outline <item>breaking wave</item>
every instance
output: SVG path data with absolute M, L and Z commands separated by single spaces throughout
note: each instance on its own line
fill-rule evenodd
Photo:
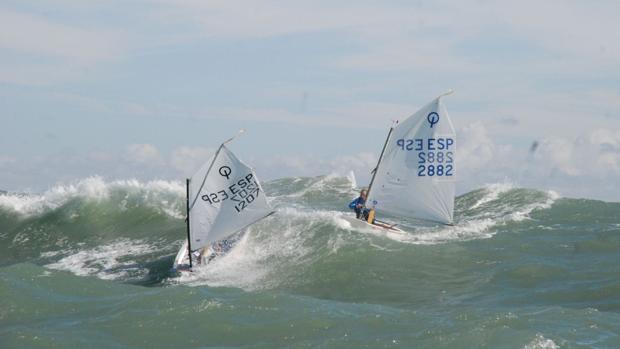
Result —
M 136 180 L 106 181 L 98 177 L 88 178 L 66 186 L 58 186 L 40 194 L 0 194 L 0 264 L 7 265 L 27 261 L 76 274 L 147 284 L 167 284 L 186 283 L 192 285 L 233 286 L 247 289 L 287 287 L 299 287 L 310 282 L 317 269 L 327 268 L 326 263 L 343 264 L 348 256 L 340 250 L 358 249 L 369 255 L 403 249 L 403 245 L 432 245 L 489 238 L 500 232 L 503 227 L 529 220 L 532 213 L 550 208 L 559 197 L 556 193 L 517 188 L 509 184 L 493 184 L 458 197 L 456 201 L 455 226 L 439 226 L 393 219 L 407 234 L 383 234 L 372 229 L 354 230 L 342 216 L 351 214 L 346 210 L 347 203 L 357 192 L 351 177 L 322 176 L 306 178 L 286 178 L 264 183 L 264 187 L 278 213 L 249 228 L 232 252 L 189 276 L 178 277 L 170 272 L 173 256 L 185 237 L 183 213 L 185 191 L 182 182 L 168 181 L 140 182 Z

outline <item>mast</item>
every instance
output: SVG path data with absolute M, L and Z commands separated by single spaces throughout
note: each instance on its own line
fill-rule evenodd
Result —
M 190 226 L 190 218 L 189 213 L 190 209 L 189 204 L 189 190 L 190 178 L 186 179 L 186 215 L 187 213 L 186 221 L 187 237 L 188 245 L 187 243 L 188 249 L 189 267 L 192 268 L 192 254 L 191 247 Z
M 373 175 L 370 182 L 367 193 L 367 198 L 371 197 L 370 196 L 370 192 L 381 162 L 386 148 L 389 141 L 391 135 L 394 129 L 394 125 L 398 122 L 394 122 L 391 127 L 389 131 L 385 142 L 383 147 L 377 164 L 374 170 L 373 171 Z

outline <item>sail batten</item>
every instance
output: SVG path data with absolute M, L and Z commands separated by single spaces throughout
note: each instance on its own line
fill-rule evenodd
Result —
M 455 156 L 456 150 L 456 141 L 454 128 L 440 96 L 408 118 L 393 128 L 373 181 L 367 202 L 370 207 L 375 208 L 378 214 L 385 213 L 405 218 L 428 220 L 448 224 L 453 223 L 454 195 L 454 179 L 456 172 Z
M 189 184 L 189 196 L 191 203 L 188 216 L 191 229 L 189 235 L 190 243 L 193 250 L 199 249 L 211 243 L 225 238 L 266 217 L 274 212 L 268 203 L 266 197 L 255 173 L 251 168 L 236 157 L 223 143 L 211 160 L 203 165 L 192 177 Z

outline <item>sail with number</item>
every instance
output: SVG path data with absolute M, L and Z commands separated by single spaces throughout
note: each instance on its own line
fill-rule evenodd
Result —
M 189 234 L 190 249 L 196 250 L 229 236 L 258 221 L 274 212 L 270 206 L 254 171 L 235 156 L 223 143 L 212 159 L 202 166 L 190 179 L 188 188 Z
M 369 189 L 367 207 L 375 208 L 377 214 L 385 213 L 404 218 L 420 219 L 448 224 L 452 224 L 455 192 L 454 179 L 456 169 L 455 158 L 456 142 L 454 128 L 440 96 L 394 127 L 387 140 L 383 155 L 380 159 Z

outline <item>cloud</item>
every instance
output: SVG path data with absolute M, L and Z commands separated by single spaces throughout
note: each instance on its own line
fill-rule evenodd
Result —
M 124 157 L 126 161 L 130 162 L 134 162 L 142 164 L 153 165 L 158 165 L 163 162 L 162 158 L 158 150 L 154 145 L 148 144 L 132 144 L 127 147 Z
M 350 171 L 354 171 L 361 181 L 369 180 L 370 176 L 370 171 L 376 164 L 378 154 L 367 152 L 362 152 L 356 154 L 344 155 L 329 157 L 322 157 L 314 155 L 302 155 L 280 156 L 276 155 L 270 158 L 256 159 L 252 164 L 261 175 L 262 178 L 274 179 L 284 177 L 312 176 L 325 175 L 329 174 L 345 177 Z
M 173 168 L 186 176 L 192 175 L 204 163 L 214 154 L 214 150 L 212 148 L 183 146 L 175 149 L 171 152 L 169 163 Z
M 618 115 L 620 90 L 608 81 L 620 78 L 620 46 L 613 44 L 620 41 L 620 24 L 613 15 L 620 5 L 612 1 L 585 4 L 578 1 L 550 1 L 543 4 L 529 0 L 510 4 L 485 1 L 448 1 L 391 3 L 357 2 L 299 2 L 287 5 L 274 1 L 248 2 L 161 1 L 152 14 L 152 21 L 193 23 L 196 42 L 228 41 L 257 42 L 261 48 L 265 38 L 298 37 L 301 42 L 306 42 L 308 32 L 343 49 L 322 54 L 314 64 L 318 71 L 337 72 L 336 87 L 323 84 L 312 93 L 313 108 L 303 115 L 284 108 L 280 105 L 241 107 L 215 107 L 204 114 L 259 120 L 274 120 L 292 123 L 350 125 L 352 120 L 378 120 L 377 115 L 392 115 L 403 118 L 415 109 L 404 102 L 433 97 L 448 88 L 456 88 L 455 102 L 467 110 L 463 124 L 482 119 L 499 124 L 492 133 L 532 135 L 538 138 L 550 132 L 572 138 L 584 130 L 578 124 L 585 116 L 590 119 L 589 128 L 598 128 L 611 123 L 618 125 L 617 119 L 609 120 L 605 115 Z M 303 81 L 275 89 L 275 95 L 288 97 L 286 90 L 305 90 Z M 288 49 L 285 41 L 278 49 Z M 592 79 L 605 79 L 600 84 Z M 507 122 L 498 121 L 498 114 Z
M 477 122 L 464 127 L 459 133 L 456 157 L 461 169 L 465 171 L 477 171 L 493 160 L 496 155 L 497 150 L 497 146 L 489 136 L 486 129 L 482 123 Z
M 46 16 L 20 12 L 0 7 L 0 58 L 0 82 L 31 85 L 43 85 L 80 77 L 88 70 L 103 62 L 108 62 L 119 59 L 127 46 L 127 40 L 121 33 L 108 29 L 95 30 L 67 24 L 62 21 L 54 20 Z
M 461 189 L 471 189 L 487 183 L 493 183 L 508 180 L 519 186 L 555 190 L 564 195 L 620 201 L 620 182 L 616 181 L 620 173 L 620 129 L 597 129 L 585 132 L 574 138 L 555 136 L 539 139 L 537 148 L 531 153 L 527 147 L 512 147 L 498 144 L 490 138 L 484 125 L 477 122 L 457 131 L 459 143 L 457 150 L 460 171 L 459 178 Z
M 84 63 L 110 59 L 114 57 L 116 50 L 123 41 L 121 37 L 111 32 L 100 32 L 88 30 L 51 21 L 44 17 L 25 13 L 21 13 L 0 8 L 0 29 L 3 33 L 0 37 L 0 49 L 21 52 L 37 55 L 51 56 Z
M 617 73 L 618 69 L 615 63 L 620 57 L 620 48 L 613 43 L 620 41 L 620 27 L 613 13 L 620 9 L 617 2 L 603 1 L 596 4 L 558 0 L 545 2 L 525 1 L 509 3 L 482 1 L 467 1 L 461 2 L 443 1 L 402 5 L 381 5 L 374 9 L 381 14 L 364 26 L 352 26 L 351 30 L 357 33 L 357 41 L 366 49 L 349 56 L 344 62 L 343 66 L 369 69 L 424 72 L 430 67 L 435 68 L 431 74 L 462 73 L 478 74 L 493 71 L 499 68 L 506 71 L 528 67 L 530 73 L 537 71 L 545 75 L 559 73 L 581 74 L 580 70 L 612 70 Z M 587 66 L 594 63 L 598 66 Z
M 347 128 L 353 126 L 357 128 L 376 128 L 385 129 L 389 127 L 391 120 L 403 119 L 412 114 L 412 105 L 382 102 L 363 101 L 354 103 L 350 102 L 331 107 L 325 107 L 306 112 L 296 111 L 280 108 L 247 108 L 237 107 L 211 108 L 193 113 L 186 110 L 187 114 L 195 115 L 195 118 L 236 120 L 274 123 L 275 122 L 306 126 L 325 126 Z
M 343 143 L 343 130 L 384 129 L 392 118 L 403 119 L 439 93 L 452 86 L 458 92 L 445 101 L 458 128 L 459 184 L 463 189 L 509 177 L 526 186 L 563 188 L 563 192 L 581 195 L 577 187 L 592 187 L 594 197 L 620 196 L 611 182 L 618 173 L 618 130 L 620 126 L 620 64 L 620 23 L 616 19 L 620 3 L 613 1 L 586 2 L 552 0 L 542 3 L 531 0 L 511 3 L 486 1 L 344 2 L 313 1 L 286 3 L 275 1 L 239 1 L 159 0 L 126 3 L 124 8 L 105 1 L 29 5 L 16 1 L 0 7 L 0 83 L 54 86 L 53 88 L 1 86 L 0 93 L 9 106 L 3 116 L 16 135 L 31 131 L 21 117 L 59 120 L 54 131 L 62 141 L 91 130 L 86 127 L 62 135 L 62 130 L 82 127 L 74 120 L 89 117 L 103 122 L 149 125 L 163 133 L 179 124 L 179 117 L 213 121 L 209 130 L 256 123 L 312 126 L 317 134 L 338 127 L 338 135 L 320 140 L 339 153 L 305 154 L 306 147 L 291 143 L 290 154 L 252 161 L 268 177 L 356 172 L 368 173 L 377 154 L 357 152 L 356 146 Z M 108 149 L 89 151 L 95 143 L 76 137 L 75 152 L 66 154 L 56 148 L 40 157 L 25 158 L 13 152 L 0 157 L 0 183 L 23 183 L 34 185 L 88 173 L 120 177 L 142 176 L 183 178 L 211 154 L 210 148 L 186 147 L 164 150 L 161 144 L 134 144 L 117 153 Z M 110 135 L 113 150 L 133 142 L 130 135 Z M 23 153 L 41 154 L 45 144 L 34 139 Z M 9 135 L 4 152 L 17 149 L 18 139 Z M 536 139 L 540 145 L 535 154 L 528 154 L 528 146 Z M 301 135 L 305 127 L 291 127 L 290 138 Z M 596 188 L 595 183 L 605 184 L 605 190 Z M 178 131 L 176 142 L 185 142 Z
M 202 30 L 202 37 L 221 39 L 235 39 L 262 38 L 292 34 L 332 30 L 338 28 L 345 28 L 355 25 L 362 25 L 369 21 L 371 13 L 359 10 L 364 4 L 340 4 L 326 1 L 296 2 L 293 6 L 276 1 L 249 1 L 231 0 L 227 1 L 219 0 L 212 1 L 188 0 L 183 1 L 161 0 L 156 2 L 162 6 L 150 12 L 151 19 L 168 23 L 193 23 L 197 28 Z
M 456 175 L 457 192 L 462 193 L 478 188 L 486 184 L 509 181 L 518 186 L 554 190 L 566 196 L 595 198 L 620 201 L 620 183 L 616 180 L 620 174 L 620 130 L 598 129 L 584 133 L 576 138 L 551 137 L 539 140 L 539 147 L 532 153 L 528 146 L 517 147 L 498 144 L 490 136 L 487 128 L 481 123 L 473 123 L 457 130 L 457 156 Z M 51 184 L 79 179 L 94 175 L 115 179 L 181 179 L 190 175 L 214 153 L 212 148 L 181 146 L 164 153 L 151 144 L 131 144 L 122 153 L 96 151 L 85 154 L 73 153 L 38 158 L 34 161 L 25 161 L 0 155 L 0 182 L 7 186 L 2 189 L 19 190 L 26 188 L 44 189 Z M 292 155 L 287 156 L 279 155 L 243 158 L 256 169 L 261 179 L 267 180 L 285 177 L 312 176 L 330 174 L 344 177 L 353 171 L 361 185 L 370 181 L 370 172 L 376 164 L 378 153 L 370 152 L 362 152 L 347 155 L 321 156 L 316 154 Z
M 553 137 L 539 140 L 539 146 L 533 154 L 529 152 L 529 144 L 519 147 L 497 143 L 490 135 L 488 130 L 483 123 L 476 122 L 457 129 L 457 176 L 455 177 L 458 193 L 464 193 L 488 184 L 509 181 L 518 186 L 537 188 L 543 190 L 554 190 L 566 196 L 595 198 L 620 201 L 620 183 L 616 180 L 620 174 L 620 129 L 616 130 L 598 129 L 584 133 L 576 138 Z M 370 178 L 370 172 L 376 164 L 378 154 L 366 152 L 329 158 L 313 156 L 278 156 L 253 163 L 264 178 L 274 178 L 286 176 L 311 176 L 323 174 L 333 174 L 345 177 L 350 171 L 354 171 L 360 184 L 367 183 Z
M 534 163 L 539 166 L 543 165 L 551 176 L 555 172 L 565 176 L 604 180 L 615 180 L 620 173 L 620 130 L 596 129 L 572 140 L 557 138 L 544 139 L 534 157 Z
M 63 2 L 61 12 L 70 17 L 96 19 L 100 21 L 70 21 L 50 11 L 29 12 L 8 10 L 0 11 L 1 48 L 17 58 L 0 65 L 0 81 L 42 85 L 69 79 L 81 79 L 101 72 L 91 68 L 133 53 L 140 57 L 132 63 L 141 66 L 155 53 L 175 54 L 189 47 L 208 47 L 208 59 L 227 52 L 218 43 L 246 45 L 273 52 L 275 57 L 284 51 L 292 57 L 291 67 L 303 59 L 291 51 L 290 40 L 320 51 L 310 64 L 319 77 L 329 76 L 329 83 L 306 77 L 300 81 L 292 74 L 283 81 L 257 81 L 244 74 L 242 82 L 261 86 L 239 96 L 247 105 L 206 101 L 192 108 L 177 100 L 159 107 L 151 101 L 105 101 L 121 106 L 130 114 L 207 115 L 212 118 L 229 118 L 311 124 L 336 124 L 347 126 L 358 117 L 376 121 L 378 114 L 400 117 L 409 114 L 407 102 L 432 97 L 450 87 L 457 88 L 457 101 L 470 109 L 473 104 L 479 108 L 468 115 L 469 120 L 509 115 L 517 132 L 549 128 L 559 117 L 576 119 L 586 112 L 597 117 L 592 127 L 601 127 L 603 115 L 617 115 L 620 91 L 613 86 L 593 86 L 580 79 L 619 77 L 620 48 L 613 44 L 619 41 L 620 25 L 612 14 L 619 4 L 610 1 L 586 5 L 577 1 L 522 2 L 509 4 L 480 1 L 453 2 L 447 1 L 406 3 L 309 1 L 286 4 L 276 1 L 239 1 L 159 0 L 109 25 L 86 7 L 73 2 Z M 306 91 L 311 84 L 312 108 L 305 114 L 282 105 L 292 91 Z M 562 128 L 575 134 L 582 129 L 564 122 Z M 96 2 L 97 7 L 110 10 L 112 6 L 105 2 Z M 259 64 L 248 59 L 247 66 L 261 70 Z M 328 50 L 313 40 L 332 43 Z M 165 59 L 186 60 L 173 54 Z M 232 71 L 223 75 L 239 78 Z M 272 103 L 264 102 L 265 94 Z M 317 36 L 309 40 L 307 33 Z

